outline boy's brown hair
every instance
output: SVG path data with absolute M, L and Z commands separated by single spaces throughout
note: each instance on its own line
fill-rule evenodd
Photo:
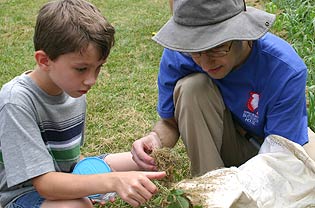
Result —
M 48 55 L 51 60 L 57 59 L 60 55 L 73 52 L 81 52 L 86 49 L 88 45 L 92 43 L 99 50 L 100 56 L 100 60 L 107 58 L 114 43 L 114 37 L 115 29 L 106 19 L 95 6 L 88 2 L 83 0 L 56 0 L 58 1 L 53 1 L 46 4 L 40 9 L 37 19 L 35 28 L 34 39 L 33 37 L 34 43 L 35 51 L 42 50 Z

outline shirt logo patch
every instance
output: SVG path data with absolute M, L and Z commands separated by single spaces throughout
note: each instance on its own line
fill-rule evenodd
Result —
M 258 124 L 259 120 L 259 116 L 255 114 L 248 111 L 244 111 L 242 117 L 243 117 L 245 122 L 254 126 Z
M 258 110 L 260 96 L 258 93 L 254 92 L 250 92 L 250 97 L 247 102 L 247 106 L 248 110 L 244 110 L 243 114 L 242 116 L 245 122 L 253 126 L 255 126 L 259 123 L 259 119 Z
M 250 97 L 247 102 L 247 108 L 248 108 L 250 112 L 254 112 L 258 107 L 260 95 L 258 93 L 254 92 L 250 92 Z

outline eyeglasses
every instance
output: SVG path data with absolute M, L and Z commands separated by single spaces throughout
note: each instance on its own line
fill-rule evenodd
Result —
M 226 44 L 220 45 L 216 47 L 205 51 L 197 52 L 181 52 L 186 56 L 188 56 L 194 58 L 200 58 L 202 54 L 206 54 L 209 58 L 210 57 L 216 58 L 225 56 L 230 52 L 232 45 L 234 41 L 231 41 L 230 44 Z

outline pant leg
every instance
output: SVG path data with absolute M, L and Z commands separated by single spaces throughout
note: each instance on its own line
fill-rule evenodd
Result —
M 6 205 L 5 208 L 9 208 L 24 207 L 40 208 L 43 203 L 45 200 L 44 198 L 40 196 L 36 190 L 34 190 L 23 194 L 15 199 L 15 200 Z M 1 204 L 0 206 L 1 208 Z
M 221 158 L 223 159 L 225 167 L 237 166 L 235 167 L 237 167 L 241 165 L 251 158 L 258 154 L 259 149 L 256 147 L 247 139 L 238 132 L 235 127 L 235 123 L 229 121 L 233 120 L 230 111 L 227 110 L 225 113 L 225 120 L 224 125 L 223 140 L 221 150 Z
M 235 164 L 239 164 L 244 161 L 244 156 L 247 157 L 245 161 L 253 155 L 247 156 L 248 150 L 242 150 L 248 148 L 253 149 L 253 147 L 246 139 L 241 137 L 235 130 L 233 121 L 229 111 L 225 107 L 221 94 L 217 87 L 207 75 L 201 73 L 197 73 L 185 77 L 177 82 L 174 92 L 175 114 L 175 118 L 177 121 L 181 137 L 186 147 L 188 156 L 191 162 L 191 171 L 193 176 L 201 175 L 209 171 L 217 168 L 224 167 L 225 162 L 228 166 Z

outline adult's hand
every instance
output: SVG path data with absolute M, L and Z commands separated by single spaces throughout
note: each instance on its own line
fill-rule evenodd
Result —
M 158 136 L 155 132 L 151 132 L 150 134 L 146 136 L 135 141 L 132 146 L 132 150 L 131 151 L 133 160 L 136 162 L 139 167 L 145 170 L 157 170 L 157 168 L 155 164 L 154 158 L 150 157 L 150 153 L 155 149 L 163 147 Z

